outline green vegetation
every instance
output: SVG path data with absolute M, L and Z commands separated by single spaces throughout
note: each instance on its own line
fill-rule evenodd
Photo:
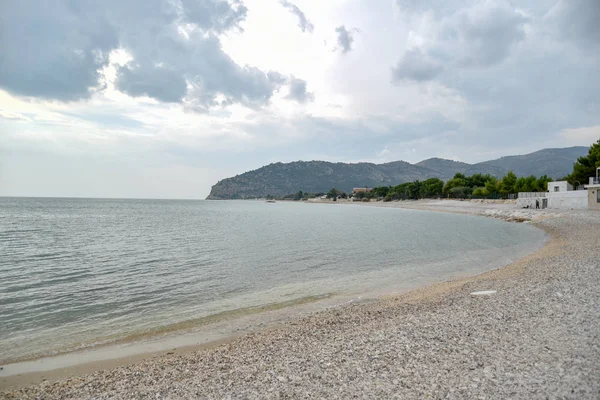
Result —
M 490 174 L 476 173 L 470 176 L 459 172 L 446 182 L 438 178 L 430 178 L 422 181 L 418 180 L 404 183 L 394 186 L 382 186 L 376 187 L 371 191 L 360 192 L 353 195 L 357 200 L 368 201 L 372 199 L 379 199 L 384 201 L 399 200 L 414 200 L 428 198 L 439 198 L 443 197 L 464 199 L 469 198 L 483 199 L 488 198 L 493 199 L 508 198 L 520 192 L 547 192 L 547 183 L 554 180 L 546 175 L 538 177 L 532 175 L 519 177 L 512 171 L 508 171 L 506 175 L 499 179 Z M 573 168 L 573 172 L 562 180 L 566 179 L 572 184 L 586 184 L 589 178 L 595 176 L 596 168 L 600 167 L 600 139 L 589 147 L 588 155 L 579 157 Z M 321 192 L 313 193 L 300 191 L 282 196 L 267 195 L 266 199 L 289 200 L 299 201 L 325 196 L 335 202 L 339 198 L 348 199 L 348 194 L 334 187 L 326 193 Z M 234 194 L 231 198 L 239 198 L 239 194 Z
M 347 193 L 333 188 L 327 194 L 323 192 L 312 193 L 308 192 L 299 191 L 295 193 L 288 194 L 281 196 L 274 196 L 270 194 L 264 197 L 268 200 L 288 200 L 299 201 L 323 197 L 321 196 L 326 196 L 331 199 L 336 199 L 339 197 L 344 198 L 344 199 L 348 197 Z
M 568 182 L 573 185 L 577 183 L 586 185 L 590 177 L 596 177 L 596 168 L 600 167 L 600 138 L 598 141 L 590 146 L 588 153 L 586 156 L 579 157 L 573 168 L 573 172 L 567 177 Z
M 433 178 L 423 181 L 417 181 L 405 183 L 392 187 L 377 187 L 370 193 L 364 195 L 378 198 L 382 198 L 386 201 L 397 200 L 414 200 L 426 198 L 439 198 L 443 197 L 456 198 L 506 198 L 510 195 L 525 191 L 532 192 L 546 191 L 547 183 L 553 180 L 545 175 L 538 178 L 533 176 L 517 178 L 513 172 L 509 171 L 503 178 L 498 179 L 490 175 L 476 174 L 469 176 L 457 172 L 453 178 L 444 183 L 439 178 Z
M 475 174 L 468 176 L 462 173 L 457 173 L 445 183 L 440 178 L 430 178 L 423 181 L 417 180 L 400 184 L 395 186 L 382 186 L 376 187 L 371 191 L 360 192 L 352 195 L 355 199 L 366 201 L 374 199 L 386 201 L 399 200 L 414 200 L 430 198 L 450 198 L 465 199 L 469 198 L 484 199 L 499 199 L 508 198 L 520 192 L 547 192 L 547 183 L 554 179 L 544 175 L 538 178 L 532 175 L 525 177 L 518 177 L 510 170 L 506 175 L 499 179 L 489 174 Z M 299 192 L 279 197 L 267 196 L 267 199 L 294 200 L 303 200 L 311 198 L 322 197 L 325 193 L 312 193 L 297 191 Z M 333 187 L 325 196 L 334 202 L 339 198 L 348 199 L 348 194 Z
M 339 196 L 343 193 L 345 197 L 347 195 L 343 192 L 336 190 L 338 189 L 332 188 L 327 194 L 327 198 L 336 201 L 338 196 Z
M 505 176 L 499 179 L 488 174 L 476 174 L 469 176 L 459 173 L 445 183 L 440 178 L 432 178 L 422 181 L 418 180 L 404 183 L 394 186 L 381 186 L 373 188 L 370 192 L 360 192 L 353 195 L 355 199 L 365 201 L 373 199 L 380 199 L 384 201 L 401 200 L 415 200 L 429 198 L 456 198 L 460 199 L 473 198 L 483 199 L 487 198 L 494 199 L 507 198 L 512 194 L 520 192 L 542 192 L 547 190 L 547 183 L 553 180 L 545 175 L 538 178 L 531 176 L 519 178 L 510 170 Z M 301 200 L 323 196 L 323 193 L 307 193 L 300 191 L 299 192 L 276 198 L 283 200 Z M 333 187 L 325 196 L 335 202 L 339 197 L 344 199 L 350 196 L 344 192 Z
M 540 176 L 545 174 L 555 178 L 567 175 L 573 171 L 573 162 L 587 153 L 588 147 L 575 147 L 562 149 L 547 149 L 526 155 L 505 157 L 476 164 L 469 164 L 434 158 L 413 165 L 402 161 L 389 162 L 384 164 L 356 163 L 349 164 L 318 161 L 307 161 L 287 163 L 275 163 L 222 180 L 213 186 L 208 199 L 243 199 L 264 198 L 268 193 L 279 198 L 293 193 L 292 200 L 299 190 L 310 193 L 327 192 L 333 187 L 348 192 L 357 187 L 392 187 L 402 182 L 426 181 L 430 178 L 439 178 L 444 182 L 454 179 L 456 173 L 462 173 L 457 178 L 464 179 L 468 176 L 472 177 L 490 175 L 498 178 L 507 174 L 509 169 L 519 176 Z M 454 182 L 453 187 L 485 187 L 484 182 Z M 385 198 L 389 191 L 373 193 L 376 198 Z M 500 192 L 500 187 L 490 191 L 487 187 L 490 197 L 495 192 Z M 434 192 L 438 189 L 427 188 L 426 192 Z M 463 193 L 464 189 L 453 191 Z M 449 186 L 445 197 L 449 196 Z M 304 192 L 302 198 L 307 198 Z

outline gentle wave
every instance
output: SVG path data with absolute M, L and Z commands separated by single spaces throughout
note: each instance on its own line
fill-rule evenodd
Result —
M 52 351 L 36 353 L 17 358 L 0 359 L 0 363 L 7 364 L 33 360 L 45 357 L 59 355 L 94 347 L 113 345 L 140 341 L 145 339 L 154 338 L 169 334 L 175 332 L 183 332 L 225 320 L 231 320 L 246 316 L 312 303 L 329 298 L 335 295 L 334 293 L 326 293 L 321 295 L 309 296 L 283 302 L 266 304 L 261 306 L 249 307 L 242 308 L 225 311 L 199 318 L 191 319 L 168 325 L 161 326 L 159 325 L 127 335 L 106 335 L 101 337 L 97 337 L 80 343 L 53 349 Z
M 542 232 L 530 226 L 468 216 L 354 206 L 336 207 L 295 203 L 227 202 L 131 200 L 0 198 L 0 353 L 4 359 L 20 359 L 144 336 L 149 332 L 170 332 L 200 321 L 212 321 L 219 316 L 235 317 L 251 310 L 258 312 L 274 305 L 292 306 L 296 302 L 326 293 L 359 293 L 367 291 L 405 289 L 431 281 L 480 272 L 496 266 L 511 255 L 524 254 L 544 240 Z

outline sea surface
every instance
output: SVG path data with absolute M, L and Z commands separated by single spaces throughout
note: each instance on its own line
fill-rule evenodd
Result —
M 36 357 L 125 340 L 144 334 L 150 335 L 209 322 L 217 316 L 231 318 L 266 308 L 291 307 L 295 304 L 363 293 L 390 293 L 499 267 L 540 247 L 545 239 L 544 232 L 526 224 L 514 224 L 488 218 L 432 212 L 348 205 L 309 204 L 293 202 L 136 200 L 38 198 L 0 198 L 0 363 Z

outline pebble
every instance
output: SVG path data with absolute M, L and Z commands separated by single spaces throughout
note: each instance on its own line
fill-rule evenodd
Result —
M 600 347 L 597 343 L 600 330 L 600 264 L 596 249 L 600 248 L 600 212 L 572 211 L 557 217 L 533 222 L 556 238 L 536 254 L 503 269 L 470 279 L 444 294 L 416 301 L 414 297 L 400 296 L 363 304 L 356 302 L 340 308 L 315 313 L 291 324 L 244 336 L 229 344 L 188 354 L 174 354 L 145 360 L 139 363 L 57 382 L 45 382 L 25 388 L 0 391 L 0 399 L 185 399 L 189 398 L 212 399 L 354 398 L 451 399 L 518 399 L 557 398 L 600 399 Z M 483 287 L 492 287 L 502 295 L 493 296 L 493 301 L 474 301 L 470 295 Z M 437 291 L 424 289 L 421 296 Z
M 494 294 L 498 292 L 495 290 L 487 290 L 485 291 L 478 291 L 470 293 L 471 296 L 489 296 Z

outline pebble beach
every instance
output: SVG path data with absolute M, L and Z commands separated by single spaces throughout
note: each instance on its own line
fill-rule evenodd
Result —
M 156 355 L 135 363 L 64 379 L 39 382 L 31 386 L 19 387 L 9 377 L 0 382 L 0 399 L 348 399 L 352 398 L 451 399 L 600 399 L 600 220 L 600 213 L 584 210 L 553 212 L 545 210 L 515 210 L 514 205 L 472 204 L 460 202 L 430 202 L 404 205 L 397 203 L 382 205 L 476 214 L 530 223 L 546 231 L 552 237 L 544 248 L 506 267 L 469 278 L 441 283 L 403 294 L 317 312 L 297 320 L 246 335 L 223 344 L 189 353 Z

